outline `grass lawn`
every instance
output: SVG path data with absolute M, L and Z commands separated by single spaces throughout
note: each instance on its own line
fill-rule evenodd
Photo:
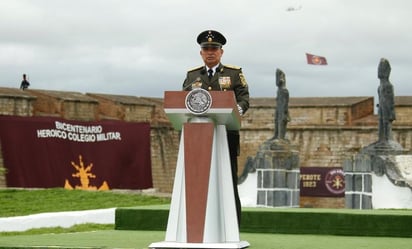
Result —
M 134 192 L 112 191 L 94 191 L 72 190 L 66 190 L 62 188 L 52 188 L 50 189 L 0 189 L 0 217 L 22 216 L 27 215 L 47 212 L 76 211 L 107 208 L 120 207 L 130 207 L 151 205 L 166 204 L 170 204 L 170 198 L 156 197 Z M 51 233 L 69 233 L 96 230 L 110 230 L 114 229 L 114 225 L 97 224 L 82 224 L 67 228 L 63 228 L 59 227 L 49 228 L 32 229 L 22 232 L 0 232 L 0 238 L 4 236 L 25 235 Z
M 45 212 L 69 211 L 121 207 L 132 207 L 150 205 L 161 205 L 170 203 L 170 198 L 163 198 L 131 193 L 121 193 L 114 191 L 90 191 L 55 189 L 31 190 L 0 189 L 0 217 L 17 216 Z M 153 242 L 164 241 L 165 231 L 140 231 L 114 230 L 114 225 L 82 224 L 69 228 L 50 228 L 34 229 L 24 232 L 12 232 L 0 233 L 0 248 L 17 248 L 32 247 L 41 248 L 55 246 L 69 248 L 133 248 L 140 249 L 147 248 Z M 250 249 L 306 249 L 310 248 L 323 249 L 393 249 L 412 248 L 412 240 L 408 238 L 384 237 L 329 236 L 325 235 L 300 235 L 261 233 L 240 233 L 241 240 L 246 240 L 251 244 Z
M 4 247 L 21 246 L 49 246 L 72 247 L 119 248 L 133 248 L 140 249 L 147 248 L 153 242 L 163 241 L 165 233 L 157 231 L 124 231 L 107 230 L 103 231 L 94 231 L 74 233 L 33 235 L 25 235 L 0 237 L 0 248 Z M 411 239 L 405 238 L 365 237 L 341 236 L 303 235 L 261 234 L 257 233 L 241 233 L 241 240 L 247 241 L 251 244 L 250 249 L 307 249 L 311 248 L 318 249 L 395 249 L 411 248 Z
M 34 190 L 22 189 L 0 189 L 0 217 L 4 217 L 19 216 L 47 212 L 74 211 L 120 207 L 128 207 L 148 205 L 165 204 L 170 203 L 170 198 L 163 198 L 129 192 L 101 191 L 67 190 L 62 188 L 53 188 L 49 189 Z

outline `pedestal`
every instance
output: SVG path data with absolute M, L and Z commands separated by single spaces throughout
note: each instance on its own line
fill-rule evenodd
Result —
M 213 100 L 212 108 L 208 114 L 199 116 L 189 115 L 180 102 L 175 99 L 182 99 L 182 92 L 169 92 L 170 102 L 165 101 L 165 111 L 174 122 L 175 128 L 182 130 L 170 209 L 166 233 L 165 241 L 152 243 L 148 247 L 153 249 L 162 248 L 243 248 L 248 247 L 249 243 L 245 241 L 240 241 L 231 171 L 229 152 L 226 129 L 239 129 L 239 115 L 233 112 L 237 109 L 233 93 L 218 92 Z
M 297 150 L 294 146 L 290 145 L 288 141 L 282 140 L 267 140 L 260 148 L 256 158 L 258 160 L 256 165 L 257 177 L 257 206 L 276 207 L 299 207 L 299 154 Z
M 363 148 L 360 153 L 356 155 L 351 159 L 345 160 L 344 165 L 346 188 L 345 199 L 346 197 L 346 208 L 359 209 L 394 208 L 411 208 L 412 195 L 410 190 L 412 189 L 412 177 L 408 176 L 412 173 L 412 167 L 410 167 L 412 161 L 412 157 L 407 150 L 403 149 L 401 145 L 395 141 L 391 140 L 386 142 L 375 142 Z
M 182 132 L 171 204 L 165 241 L 150 244 L 149 248 L 243 248 L 249 246 L 248 242 L 240 241 L 236 212 L 230 165 L 225 126 L 221 125 L 214 126 L 213 122 L 208 122 L 202 123 L 198 120 L 194 123 L 188 123 L 184 125 Z

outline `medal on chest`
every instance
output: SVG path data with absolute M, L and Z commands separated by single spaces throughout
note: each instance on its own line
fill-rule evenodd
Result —
M 229 89 L 230 89 L 231 85 L 231 80 L 230 76 L 220 76 L 219 79 L 219 83 L 220 87 L 222 90 Z

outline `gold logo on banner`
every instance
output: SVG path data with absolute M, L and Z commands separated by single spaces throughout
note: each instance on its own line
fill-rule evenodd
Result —
M 331 193 L 338 194 L 343 194 L 345 191 L 345 177 L 344 173 L 342 169 L 332 169 L 326 174 L 325 179 L 325 184 L 327 188 Z
M 67 179 L 65 180 L 65 184 L 64 188 L 72 190 L 72 189 L 91 190 L 109 190 L 109 186 L 105 180 L 102 185 L 98 188 L 95 186 L 90 186 L 90 178 L 96 178 L 96 174 L 95 176 L 91 171 L 92 167 L 93 167 L 93 163 L 91 163 L 87 166 L 85 167 L 83 162 L 82 155 L 79 155 L 79 164 L 74 163 L 72 160 L 71 165 L 78 171 L 71 176 L 74 178 L 80 178 L 80 184 L 82 185 L 76 185 L 74 189 Z

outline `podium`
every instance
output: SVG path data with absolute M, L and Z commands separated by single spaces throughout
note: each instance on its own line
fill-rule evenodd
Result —
M 240 130 L 240 117 L 237 107 L 235 97 L 232 91 L 207 91 L 199 88 L 191 91 L 166 91 L 164 95 L 164 110 L 169 119 L 176 130 L 181 130 L 181 135 L 175 177 L 167 227 L 165 241 L 152 243 L 148 247 L 153 249 L 162 248 L 245 248 L 249 246 L 248 241 L 240 241 L 231 171 L 229 152 L 226 130 Z

